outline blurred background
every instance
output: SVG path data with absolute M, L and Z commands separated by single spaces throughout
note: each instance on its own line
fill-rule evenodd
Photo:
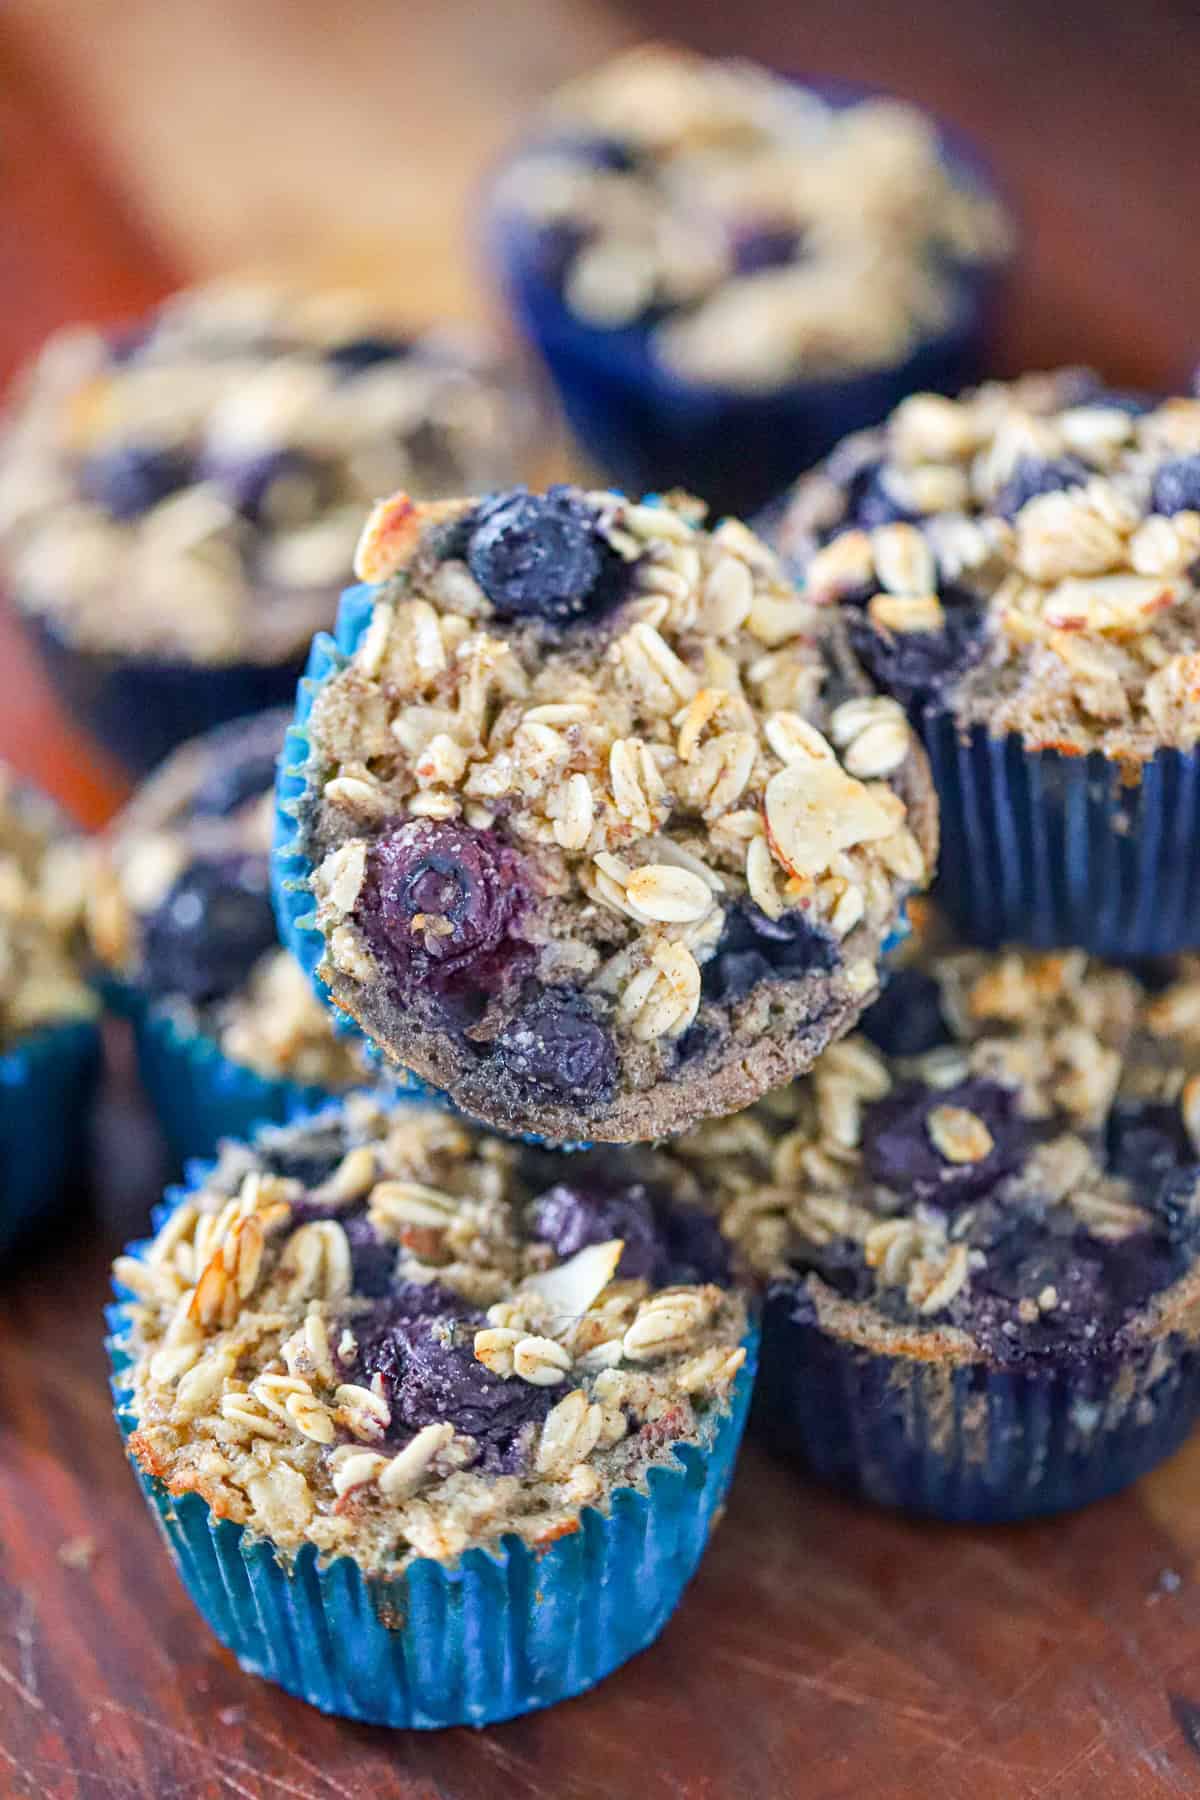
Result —
M 875 0 L 814 0 L 790 9 L 768 0 L 653 0 L 621 6 L 602 0 L 511 0 L 485 7 L 458 0 L 356 0 L 335 10 L 324 0 L 9 0 L 0 17 L 0 369 L 6 377 L 52 327 L 77 317 L 112 318 L 137 311 L 180 282 L 237 268 L 373 286 L 410 318 L 486 314 L 489 302 L 473 256 L 470 221 L 480 175 L 548 88 L 620 46 L 657 35 L 715 53 L 744 53 L 788 71 L 862 79 L 918 100 L 975 137 L 1025 224 L 1024 254 L 997 359 L 998 371 L 1088 359 L 1116 383 L 1182 385 L 1200 349 L 1200 267 L 1190 201 L 1196 146 L 1195 95 L 1200 85 L 1200 13 L 1184 0 L 1101 1 L 1075 8 L 1028 0 L 910 0 L 902 7 Z M 4 626 L 5 704 L 0 713 L 0 751 L 95 824 L 119 793 L 102 772 L 87 772 L 16 635 Z

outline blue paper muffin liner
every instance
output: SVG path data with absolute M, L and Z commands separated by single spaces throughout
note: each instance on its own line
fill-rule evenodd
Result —
M 672 1465 L 650 1469 L 644 1489 L 617 1488 L 606 1511 L 584 1508 L 578 1529 L 539 1551 L 509 1534 L 494 1548 L 469 1550 L 452 1567 L 421 1557 L 396 1576 L 366 1575 L 350 1557 L 322 1563 L 311 1545 L 285 1563 L 270 1543 L 215 1515 L 198 1493 L 172 1496 L 161 1481 L 133 1466 L 183 1584 L 210 1628 L 250 1674 L 262 1676 L 324 1711 L 380 1725 L 425 1729 L 493 1723 L 565 1700 L 588 1689 L 656 1639 L 670 1618 L 699 1562 L 733 1474 L 753 1382 L 757 1332 L 746 1338 L 747 1360 L 705 1445 L 677 1444 Z M 137 1424 L 125 1375 L 131 1361 L 128 1319 L 114 1306 L 108 1343 L 117 1422 L 126 1445 Z M 155 1215 L 156 1228 L 187 1191 L 180 1188 Z M 142 1258 L 150 1245 L 143 1241 L 127 1253 Z
M 818 380 L 797 380 L 772 392 L 752 393 L 686 381 L 658 361 L 643 323 L 617 329 L 595 328 L 574 317 L 546 273 L 538 232 L 517 214 L 505 214 L 492 196 L 483 217 L 484 249 L 513 318 L 550 373 L 568 423 L 584 448 L 621 488 L 635 493 L 681 486 L 705 499 L 714 509 L 744 515 L 762 507 L 847 434 L 878 422 L 912 391 L 954 392 L 981 379 L 1006 279 L 1002 266 L 963 268 L 955 278 L 956 314 L 945 331 L 920 343 L 903 362 L 889 367 Z M 944 130 L 943 153 L 983 191 L 995 191 L 982 161 L 969 145 Z M 805 82 L 836 106 L 867 98 L 868 90 L 852 83 Z
M 176 1165 L 215 1155 L 221 1140 L 248 1138 L 258 1126 L 286 1123 L 335 1099 L 338 1094 L 321 1086 L 268 1077 L 225 1056 L 215 1038 L 174 1017 L 167 1006 L 128 989 L 120 1009 L 132 1022 L 139 1074 Z
M 0 1057 L 0 1255 L 5 1255 L 41 1225 L 55 1217 L 69 1194 L 73 1180 L 82 1181 L 85 1172 L 88 1118 L 102 1063 L 99 1028 L 94 1020 L 75 1020 L 35 1032 Z
M 918 723 L 928 752 L 941 811 L 941 859 L 935 895 L 965 940 L 989 948 L 1011 941 L 1038 947 L 1076 947 L 1110 959 L 1167 956 L 1200 945 L 1200 753 L 1161 749 L 1142 766 L 1137 782 L 1126 781 L 1121 766 L 1097 751 L 1083 757 L 1026 749 L 1019 735 L 994 736 L 982 725 L 964 732 L 947 712 L 935 707 Z
M 953 1522 L 1004 1523 L 1077 1509 L 1127 1487 L 1176 1451 L 1200 1418 L 1200 1350 L 1192 1337 L 1164 1331 L 1106 1358 L 1057 1362 L 1052 1368 L 996 1366 L 983 1359 L 963 1362 L 928 1345 L 924 1355 L 866 1347 L 821 1325 L 809 1300 L 794 1283 L 771 1290 L 766 1304 L 756 1422 L 770 1447 L 797 1457 L 822 1480 L 882 1505 Z
M 302 652 L 280 664 L 207 665 L 119 655 L 71 644 L 44 616 L 21 611 L 24 626 L 67 713 L 134 776 L 146 774 L 181 743 L 231 719 L 290 703 L 304 659 Z

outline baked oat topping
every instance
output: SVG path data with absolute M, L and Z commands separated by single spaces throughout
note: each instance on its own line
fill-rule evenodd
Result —
M 1190 751 L 1200 738 L 1200 400 L 1139 398 L 1111 393 L 1082 371 L 984 385 L 956 401 L 924 393 L 907 398 L 882 427 L 845 439 L 823 468 L 798 482 L 779 530 L 780 547 L 815 603 L 837 607 L 849 645 L 880 687 L 910 708 L 944 705 L 962 725 L 1021 735 L 1027 747 L 1081 754 L 1093 750 L 1136 765 L 1164 747 Z
M 135 1360 L 128 1373 L 138 1425 L 130 1446 L 142 1467 L 291 1553 L 310 1542 L 324 1555 L 350 1554 L 364 1569 L 394 1572 L 418 1555 L 452 1563 L 470 1546 L 493 1543 L 508 1531 L 535 1545 L 577 1528 L 582 1505 L 605 1506 L 616 1488 L 643 1485 L 650 1468 L 672 1462 L 674 1444 L 707 1442 L 745 1357 L 746 1304 L 728 1284 L 728 1262 L 685 1170 L 633 1152 L 628 1162 L 556 1157 L 499 1141 L 438 1110 L 402 1106 L 387 1112 L 362 1095 L 304 1125 L 262 1134 L 253 1147 L 227 1145 L 213 1175 L 170 1213 L 144 1255 L 118 1259 L 115 1279 L 135 1297 L 126 1308 Z
M 83 920 L 87 881 L 82 845 L 70 838 L 52 806 L 21 786 L 11 771 L 0 764 L 0 1050 L 9 1050 L 27 1034 L 49 1026 L 95 1015 L 98 1001 L 82 974 L 84 945 Z
M 506 220 L 532 232 L 537 265 L 578 322 L 603 331 L 643 327 L 660 362 L 687 380 L 752 391 L 773 389 L 800 378 L 847 374 L 902 362 L 918 343 L 953 324 L 963 305 L 967 270 L 1007 256 L 1012 230 L 1003 210 L 978 179 L 946 150 L 933 123 L 914 107 L 882 97 L 839 103 L 743 61 L 711 61 L 678 49 L 652 45 L 633 50 L 568 85 L 550 102 L 500 184 L 496 203 Z
M 274 771 L 288 715 L 279 711 L 237 721 L 181 747 L 144 786 L 93 852 L 87 911 L 91 942 L 104 964 L 123 981 L 137 987 L 183 1029 L 213 1038 L 226 1058 L 263 1076 L 339 1091 L 364 1084 L 368 1074 L 360 1051 L 339 1035 L 296 960 L 279 945 L 269 890 Z
M 310 723 L 309 797 L 298 818 L 326 948 L 321 970 L 337 1000 L 399 1059 L 491 1123 L 564 1135 L 652 1137 L 708 1110 L 729 1110 L 804 1066 L 874 989 L 876 961 L 906 893 L 925 882 L 934 847 L 925 771 L 901 708 L 846 684 L 821 647 L 821 610 L 795 595 L 770 550 L 735 519 L 702 530 L 700 506 L 680 496 L 636 505 L 613 493 L 561 488 L 420 506 L 401 495 L 377 507 L 359 550 L 358 573 L 379 586 L 373 614 L 353 656 L 317 690 Z
M 734 1118 L 712 1122 L 677 1140 L 672 1153 L 704 1172 L 725 1235 L 762 1277 L 865 1303 L 892 1324 L 924 1322 L 951 1329 L 1003 1360 L 1050 1350 L 1090 1353 L 1135 1310 L 1190 1269 L 1200 1245 L 1200 981 L 1194 958 L 1154 972 L 1154 984 L 1076 953 L 926 951 L 896 973 L 859 1034 L 828 1049 L 810 1075 Z
M 533 403 L 484 345 L 440 330 L 402 337 L 362 294 L 308 293 L 223 283 L 184 291 L 133 331 L 110 333 L 79 327 L 51 338 L 13 397 L 0 446 L 0 542 L 17 602 L 89 648 L 215 664 L 281 661 L 297 655 L 331 616 L 337 591 L 348 579 L 362 516 L 376 497 L 402 483 L 425 495 L 467 490 L 507 477 L 530 450 Z

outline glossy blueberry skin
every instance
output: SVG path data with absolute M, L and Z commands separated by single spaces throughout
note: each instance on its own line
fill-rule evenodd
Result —
M 954 321 L 944 333 L 920 345 L 904 362 L 891 368 L 824 380 L 797 381 L 765 395 L 689 383 L 665 368 L 653 353 L 647 320 L 610 332 L 574 319 L 561 298 L 560 283 L 548 269 L 543 235 L 494 203 L 484 220 L 486 252 L 517 324 L 548 368 L 569 423 L 587 451 L 616 483 L 629 492 L 662 491 L 678 485 L 705 498 L 716 511 L 754 513 L 847 434 L 883 419 L 909 392 L 926 389 L 951 393 L 980 379 L 1003 286 L 1003 272 L 995 268 L 963 271 Z M 968 148 L 948 143 L 949 155 L 987 187 L 986 177 Z M 816 84 L 837 105 L 862 97 L 862 90 Z M 562 255 L 550 260 L 561 274 Z
M 606 1102 L 615 1087 L 617 1063 L 615 1044 L 582 997 L 568 991 L 548 990 L 520 1011 L 501 1033 L 496 1046 L 496 1057 L 506 1076 L 537 1097 L 591 1104 Z

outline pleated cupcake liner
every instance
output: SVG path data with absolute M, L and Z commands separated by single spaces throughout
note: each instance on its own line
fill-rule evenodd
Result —
M 1007 1523 L 1081 1508 L 1124 1489 L 1175 1452 L 1200 1419 L 1200 1349 L 1182 1333 L 1166 1334 L 1105 1358 L 1059 1362 L 1052 1368 L 1010 1368 L 933 1353 L 926 1357 L 865 1347 L 818 1324 L 795 1287 L 770 1294 L 765 1309 L 761 1374 L 756 1402 L 756 1425 L 772 1448 L 795 1456 L 819 1479 L 878 1504 L 951 1522 Z
M 1076 947 L 1110 959 L 1166 956 L 1200 946 L 1200 753 L 1163 749 L 1145 763 L 1135 784 L 1126 782 L 1119 764 L 1097 752 L 1075 757 L 1051 750 L 1028 751 L 1017 733 L 995 738 L 981 725 L 964 732 L 948 713 L 935 708 L 919 724 L 932 767 L 941 813 L 941 857 L 935 895 L 966 941 L 989 948 L 1012 941 L 1035 947 Z
M 132 1024 L 139 1074 L 177 1167 L 193 1158 L 213 1157 L 222 1139 L 244 1139 L 260 1126 L 285 1124 L 338 1098 L 335 1090 L 262 1074 L 225 1056 L 216 1039 L 174 1016 L 167 1006 L 127 988 L 119 1008 Z M 363 1087 L 372 1085 L 364 1071 Z
M 182 742 L 240 716 L 290 703 L 304 659 L 302 652 L 280 664 L 205 665 L 93 650 L 70 642 L 50 620 L 30 611 L 20 611 L 24 627 L 66 711 L 134 777 L 147 774 Z
M 61 1212 L 74 1184 L 85 1179 L 88 1120 L 102 1065 L 100 1032 L 96 1021 L 78 1019 L 33 1034 L 0 1056 L 0 1255 L 6 1255 Z
M 620 487 L 632 493 L 682 486 L 706 499 L 714 509 L 744 516 L 764 506 L 846 435 L 880 421 L 913 391 L 955 392 L 981 379 L 1005 288 L 1005 270 L 996 266 L 961 270 L 955 282 L 955 316 L 944 331 L 920 343 L 906 359 L 889 367 L 822 379 L 796 380 L 764 394 L 690 381 L 670 370 L 654 353 L 650 328 L 640 322 L 616 330 L 592 326 L 574 316 L 548 273 L 540 233 L 499 199 L 507 160 L 493 176 L 481 223 L 484 252 L 515 323 L 547 369 L 569 424 L 582 446 Z M 980 155 L 960 136 L 942 128 L 943 154 L 982 191 L 995 193 L 995 184 Z M 867 98 L 868 90 L 856 84 L 803 80 L 835 106 Z
M 196 1493 L 175 1496 L 130 1460 L 184 1587 L 209 1627 L 247 1672 L 272 1681 L 321 1710 L 374 1724 L 423 1729 L 493 1723 L 551 1705 L 585 1691 L 653 1642 L 667 1624 L 701 1559 L 732 1477 L 753 1383 L 758 1333 L 746 1337 L 747 1360 L 735 1381 L 727 1409 L 707 1420 L 703 1441 L 675 1445 L 671 1464 L 650 1469 L 643 1488 L 616 1488 L 605 1510 L 583 1508 L 577 1529 L 538 1549 L 509 1534 L 494 1547 L 469 1549 L 453 1566 L 420 1557 L 396 1575 L 367 1574 L 348 1556 L 323 1563 L 311 1545 L 289 1560 L 270 1542 L 222 1518 Z M 127 1373 L 132 1363 L 129 1320 L 120 1304 L 108 1310 L 115 1415 L 125 1444 L 138 1426 Z M 156 1228 L 191 1189 L 181 1187 L 154 1215 Z M 149 1241 L 131 1245 L 128 1254 L 144 1258 Z M 191 1168 L 192 1187 L 204 1170 Z

